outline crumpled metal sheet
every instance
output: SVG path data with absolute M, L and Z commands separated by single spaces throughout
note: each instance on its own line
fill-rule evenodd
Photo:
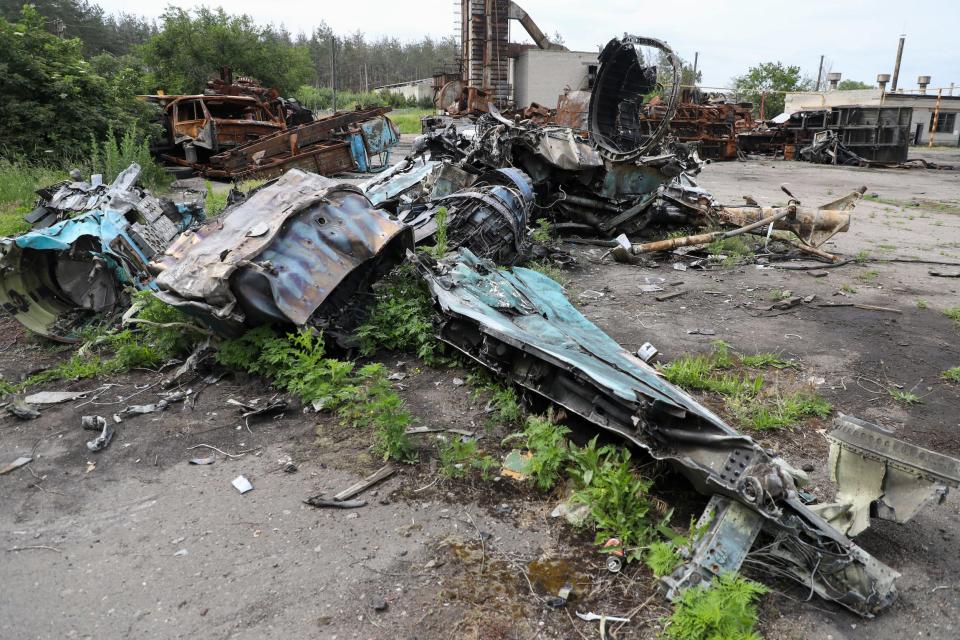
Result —
M 520 268 L 504 270 L 461 249 L 459 256 L 435 263 L 410 254 L 426 281 L 441 313 L 440 338 L 498 375 L 548 399 L 600 429 L 615 433 L 678 470 L 699 492 L 738 503 L 735 509 L 723 508 L 726 514 L 713 532 L 718 538 L 741 546 L 762 539 L 746 557 L 752 566 L 782 577 L 790 577 L 812 591 L 868 617 L 888 608 L 896 598 L 896 572 L 871 556 L 801 502 L 794 480 L 802 475 L 727 424 L 693 398 L 662 378 L 653 368 L 632 355 L 583 316 L 567 301 L 559 284 L 534 271 Z M 738 569 L 743 553 L 733 567 L 722 563 L 705 548 L 673 576 L 673 592 L 709 579 L 721 571 Z
M 203 217 L 202 210 L 196 206 L 163 202 L 148 192 L 143 192 L 133 186 L 141 168 L 133 163 L 106 191 L 98 193 L 95 200 L 85 199 L 83 205 L 96 204 L 99 208 L 81 213 L 46 227 L 36 228 L 15 238 L 0 238 L 0 305 L 31 331 L 56 340 L 76 341 L 76 330 L 91 313 L 111 312 L 125 297 L 121 288 L 128 285 L 142 290 L 151 286 L 152 277 L 147 270 L 147 263 L 184 229 Z M 54 216 L 72 215 L 81 202 L 69 195 L 52 200 L 57 206 L 50 209 Z M 65 186 L 61 186 L 55 193 L 62 193 Z
M 333 296 L 340 305 L 356 290 L 386 272 L 402 259 L 404 249 L 412 248 L 412 231 L 373 206 L 358 188 L 295 169 L 251 194 L 247 199 L 195 231 L 183 235 L 150 266 L 157 275 L 158 298 L 200 317 L 217 331 L 231 336 L 250 326 L 268 323 L 305 325 L 323 304 Z

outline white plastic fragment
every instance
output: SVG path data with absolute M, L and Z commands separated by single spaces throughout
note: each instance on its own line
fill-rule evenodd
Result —
M 240 475 L 232 481 L 232 485 L 242 494 L 250 491 L 254 488 L 250 481 L 242 475 Z

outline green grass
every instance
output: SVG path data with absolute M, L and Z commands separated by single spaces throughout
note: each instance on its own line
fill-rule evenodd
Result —
M 29 230 L 30 225 L 23 220 L 23 216 L 32 210 L 38 197 L 35 192 L 38 187 L 45 186 L 68 178 L 66 171 L 62 169 L 0 160 L 0 237 L 14 236 Z
M 956 367 L 953 367 L 942 372 L 940 377 L 948 381 L 952 382 L 956 382 L 960 383 L 960 366 Z
M 529 462 L 529 473 L 540 489 L 545 490 L 551 488 L 560 476 L 563 465 L 567 462 L 569 453 L 566 436 L 570 433 L 567 428 L 554 423 L 552 413 L 547 416 L 528 416 L 525 424 L 524 433 L 526 440 L 525 446 L 531 455 Z
M 420 121 L 422 117 L 435 114 L 435 109 L 407 108 L 409 109 L 397 109 L 388 113 L 387 117 L 394 122 L 401 134 L 419 134 L 422 130 Z
M 889 395 L 896 401 L 902 404 L 909 405 L 913 405 L 921 403 L 921 400 L 919 396 L 912 392 L 902 390 L 894 388 L 890 388 L 888 391 Z
M 945 316 L 952 320 L 960 327 L 960 307 L 953 307 L 944 310 L 943 312 Z
M 205 333 L 178 310 L 161 302 L 148 292 L 140 292 L 134 295 L 134 301 L 144 306 L 135 317 L 153 324 L 133 324 L 128 328 L 116 329 L 100 326 L 86 329 L 80 338 L 85 344 L 60 364 L 30 376 L 16 385 L 7 384 L 2 390 L 6 392 L 21 391 L 36 385 L 59 380 L 65 381 L 87 379 L 121 372 L 140 367 L 155 367 L 174 358 L 185 355 Z M 176 327 L 157 326 L 176 322 Z
M 867 262 L 870 258 L 868 251 L 864 250 L 860 250 L 853 258 L 854 261 L 859 264 L 863 264 Z
M 710 254 L 717 255 L 725 255 L 724 266 L 735 266 L 740 263 L 746 258 L 754 255 L 753 250 L 742 237 L 738 236 L 727 238 L 719 238 L 715 240 L 707 246 L 707 250 Z
M 527 263 L 524 267 L 537 272 L 553 280 L 565 288 L 571 281 L 571 277 L 560 267 L 546 260 Z
M 841 286 L 841 291 L 852 294 L 856 293 L 857 291 L 855 287 L 848 283 L 846 283 Z
M 744 366 L 752 368 L 763 368 L 770 367 L 778 369 L 795 368 L 799 368 L 799 364 L 793 360 L 785 360 L 779 354 L 767 352 L 761 352 L 753 355 L 740 355 L 740 361 Z
M 783 396 L 776 396 L 771 399 L 743 396 L 729 400 L 728 404 L 735 416 L 743 423 L 757 430 L 765 430 L 778 429 L 793 426 L 804 419 L 815 417 L 826 418 L 832 410 L 832 405 L 823 398 L 806 390 Z
M 479 448 L 477 441 L 472 439 L 462 440 L 457 436 L 453 437 L 439 445 L 440 463 L 440 472 L 444 475 L 451 478 L 463 478 L 472 470 L 478 470 L 482 479 L 486 480 L 490 478 L 494 469 L 499 466 L 497 460 L 483 453 Z
M 532 242 L 546 246 L 550 246 L 556 242 L 551 223 L 547 218 L 539 218 L 537 221 L 537 226 L 531 234 L 530 238 Z
M 804 390 L 782 395 L 774 388 L 772 392 L 766 389 L 764 375 L 744 375 L 731 370 L 737 367 L 756 369 L 776 369 L 799 368 L 799 363 L 782 358 L 779 354 L 765 352 L 749 355 L 733 353 L 725 342 L 716 341 L 710 353 L 680 357 L 669 363 L 658 366 L 659 370 L 670 382 L 688 390 L 712 392 L 722 396 L 727 407 L 734 417 L 743 424 L 756 430 L 777 429 L 791 426 L 805 419 L 815 417 L 826 417 L 832 409 L 829 402 L 812 392 Z
M 916 307 L 921 310 L 929 308 L 928 307 L 928 301 L 924 299 L 921 298 L 916 300 Z
M 863 282 L 871 282 L 877 279 L 879 275 L 879 272 L 875 270 L 868 270 L 857 275 L 857 278 Z

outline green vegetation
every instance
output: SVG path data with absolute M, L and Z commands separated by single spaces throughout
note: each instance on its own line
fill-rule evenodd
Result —
M 848 283 L 844 283 L 841 287 L 841 291 L 851 294 L 855 294 L 857 291 L 855 287 Z
M 942 372 L 940 377 L 945 380 L 952 382 L 956 382 L 960 383 L 960 366 L 956 367 L 953 367 Z
M 728 238 L 719 238 L 715 240 L 707 246 L 707 250 L 710 254 L 719 255 L 725 255 L 724 266 L 735 266 L 741 263 L 744 259 L 755 255 L 749 244 L 741 236 L 735 236 Z
M 428 249 L 429 253 L 438 259 L 443 257 L 448 252 L 449 248 L 447 240 L 447 211 L 446 207 L 440 206 L 437 210 L 434 220 L 436 225 L 436 230 L 434 234 L 434 245 Z
M 490 478 L 494 470 L 499 466 L 499 461 L 479 450 L 477 441 L 472 439 L 462 440 L 457 436 L 453 437 L 439 445 L 440 461 L 440 470 L 443 475 L 452 478 L 463 478 L 472 470 L 479 471 L 482 480 L 486 480 Z
M 685 590 L 677 603 L 665 631 L 665 637 L 674 640 L 762 640 L 755 630 L 757 619 L 755 600 L 769 591 L 766 587 L 735 574 L 724 574 L 713 579 L 712 585 L 702 585 Z
M 394 123 L 401 134 L 420 134 L 422 130 L 421 121 L 422 117 L 434 114 L 436 110 L 432 108 L 414 108 L 412 109 L 404 109 L 390 112 L 388 116 Z
M 829 402 L 809 391 L 803 390 L 783 395 L 775 387 L 772 391 L 764 389 L 764 379 L 761 374 L 753 377 L 732 371 L 737 367 L 757 369 L 767 368 L 782 369 L 800 367 L 795 361 L 784 359 L 777 354 L 764 352 L 752 355 L 734 354 L 726 343 L 716 340 L 710 353 L 691 356 L 682 356 L 667 364 L 659 365 L 659 370 L 670 382 L 686 389 L 711 392 L 723 396 L 728 408 L 737 420 L 757 430 L 782 428 L 795 424 L 804 418 L 825 417 L 833 410 Z
M 758 396 L 752 397 L 744 395 L 728 399 L 728 406 L 736 418 L 741 422 L 757 430 L 767 430 L 788 427 L 806 418 L 816 417 L 823 418 L 827 417 L 832 409 L 832 405 L 824 399 L 809 391 L 800 391 L 783 396 L 776 394 L 771 397 Z
M 857 278 L 863 282 L 871 282 L 877 279 L 879 272 L 875 270 L 868 270 L 857 275 Z
M 132 67 L 124 74 L 101 76 L 83 55 L 83 43 L 77 39 L 62 39 L 46 30 L 44 17 L 33 5 L 24 5 L 15 23 L 0 18 L 0 48 L 4 53 L 5 90 L 0 93 L 0 129 L 3 133 L 2 154 L 9 160 L 18 160 L 22 163 L 58 163 L 73 157 L 93 139 L 102 140 L 110 130 L 146 130 L 150 109 L 135 99 L 134 82 L 129 78 L 139 72 Z
M 433 322 L 433 304 L 425 283 L 415 275 L 411 266 L 405 265 L 375 284 L 375 300 L 365 321 L 356 332 L 362 354 L 368 356 L 380 349 L 412 352 L 429 364 L 438 365 L 447 361 L 443 356 L 443 345 L 435 336 Z
M 171 182 L 169 174 L 155 162 L 150 152 L 147 140 L 134 129 L 127 130 L 118 140 L 111 127 L 102 143 L 93 138 L 90 145 L 89 164 L 83 167 L 89 174 L 98 173 L 102 174 L 104 183 L 110 183 L 132 163 L 136 162 L 141 168 L 139 183 L 149 189 L 163 189 Z
M 863 264 L 867 262 L 870 258 L 869 253 L 865 250 L 860 250 L 853 258 L 854 261 L 859 264 Z
M 28 230 L 30 225 L 23 220 L 23 215 L 31 211 L 37 198 L 35 191 L 39 186 L 50 184 L 67 178 L 66 171 L 44 166 L 35 166 L 22 162 L 14 163 L 0 158 L 0 237 L 13 236 Z
M 658 578 L 671 574 L 681 564 L 683 559 L 676 545 L 670 541 L 656 541 L 649 545 L 644 561 L 654 574 Z
M 916 300 L 916 307 L 921 310 L 929 308 L 928 307 L 928 301 L 922 298 Z
M 77 380 L 117 373 L 139 367 L 154 367 L 173 358 L 185 355 L 206 332 L 178 310 L 156 299 L 148 292 L 140 292 L 134 295 L 134 303 L 142 306 L 131 328 L 109 329 L 101 326 L 89 328 L 82 337 L 84 345 L 65 361 L 58 365 L 30 376 L 15 386 L 7 385 L 6 391 L 20 391 L 38 384 L 59 380 Z
M 733 78 L 733 84 L 738 100 L 751 101 L 756 116 L 761 115 L 761 104 L 763 104 L 763 117 L 769 119 L 783 112 L 786 92 L 808 90 L 811 86 L 811 81 L 802 77 L 800 67 L 792 65 L 786 66 L 779 62 L 767 62 L 749 68 L 746 74 Z
M 553 233 L 551 222 L 546 217 L 542 217 L 537 220 L 537 227 L 531 233 L 530 239 L 535 243 L 547 246 L 554 244 L 556 240 Z
M 228 193 L 223 191 L 215 191 L 212 183 L 208 179 L 205 183 L 205 196 L 204 201 L 205 215 L 209 218 L 219 216 L 227 206 Z
M 889 388 L 888 393 L 894 400 L 903 404 L 910 405 L 919 404 L 921 401 L 920 397 L 916 394 L 910 391 L 906 391 L 895 388 Z
M 467 375 L 467 382 L 474 387 L 474 398 L 479 397 L 483 394 L 489 394 L 488 410 L 492 411 L 492 418 L 495 423 L 507 426 L 519 424 L 524 414 L 515 387 L 509 384 L 504 384 L 493 378 L 489 372 L 485 369 L 476 368 Z
M 943 311 L 944 315 L 955 322 L 959 328 L 960 326 L 960 307 L 951 307 L 953 308 L 948 308 Z
M 545 417 L 539 416 L 529 416 L 526 421 L 524 432 L 526 439 L 525 447 L 532 454 L 529 463 L 529 472 L 540 489 L 545 490 L 551 488 L 559 477 L 563 466 L 567 462 L 569 451 L 566 437 L 570 431 L 566 428 L 555 424 L 551 414 Z
M 579 487 L 573 494 L 573 500 L 589 507 L 589 516 L 596 530 L 595 543 L 602 545 L 611 538 L 619 538 L 620 546 L 602 548 L 606 551 L 623 550 L 627 561 L 641 559 L 643 550 L 656 538 L 656 529 L 648 517 L 650 506 L 647 496 L 652 482 L 640 476 L 632 463 L 629 450 L 621 446 L 605 445 L 598 448 L 594 437 L 585 447 L 571 450 L 570 455 L 572 462 L 569 472 Z
M 570 283 L 571 279 L 562 268 L 546 260 L 542 260 L 525 264 L 524 267 L 537 272 L 553 280 L 565 288 Z
M 207 81 L 222 64 L 230 64 L 235 75 L 252 75 L 269 87 L 277 87 L 284 96 L 312 80 L 313 68 L 307 47 L 293 47 L 288 35 L 272 26 L 260 26 L 248 15 L 229 15 L 221 8 L 213 9 L 202 7 L 189 11 L 169 5 L 160 17 L 159 32 L 147 41 L 142 48 L 143 61 L 152 71 L 152 84 L 170 94 L 199 93 L 205 86 Z
M 363 365 L 358 368 L 356 363 L 327 357 L 322 335 L 305 329 L 282 336 L 267 327 L 259 327 L 234 340 L 223 341 L 217 354 L 218 361 L 225 365 L 263 376 L 272 381 L 275 386 L 325 410 L 334 411 L 343 422 L 361 428 L 373 428 L 376 452 L 385 458 L 407 461 L 413 457 L 413 447 L 404 431 L 413 421 L 402 400 L 391 387 L 382 365 L 376 363 Z

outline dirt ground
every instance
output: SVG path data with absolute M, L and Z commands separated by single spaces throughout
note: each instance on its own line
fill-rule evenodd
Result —
M 315 509 L 302 503 L 307 496 L 336 493 L 381 465 L 368 451 L 369 434 L 342 429 L 331 418 L 294 406 L 279 418 L 244 423 L 226 399 L 268 398 L 272 393 L 257 379 L 234 377 L 192 384 L 196 402 L 123 420 L 109 449 L 92 455 L 83 444 L 92 434 L 79 428 L 81 415 L 111 415 L 127 404 L 154 402 L 163 374 L 138 370 L 110 379 L 49 386 L 92 391 L 88 398 L 44 409 L 40 419 L 24 422 L 5 414 L 0 419 L 0 463 L 33 453 L 34 462 L 0 479 L 0 566 L 4 582 L 0 608 L 0 638 L 598 638 L 599 624 L 575 619 L 574 611 L 623 615 L 638 607 L 616 638 L 656 638 L 668 608 L 647 570 L 633 566 L 611 575 L 587 532 L 576 532 L 549 516 L 561 495 L 543 495 L 509 480 L 449 480 L 438 477 L 431 436 L 421 436 L 422 459 L 363 495 L 368 506 L 353 510 Z M 739 352 L 776 351 L 802 362 L 801 381 L 811 380 L 838 411 L 880 423 L 910 442 L 960 457 L 960 386 L 939 380 L 941 370 L 960 365 L 960 330 L 941 311 L 960 304 L 960 279 L 933 277 L 935 267 L 904 262 L 850 264 L 818 278 L 801 271 L 742 267 L 675 271 L 667 261 L 654 268 L 599 262 L 603 250 L 579 247 L 568 290 L 575 299 L 585 288 L 603 292 L 602 298 L 581 303 L 584 314 L 630 349 L 650 340 L 666 360 L 707 349 L 719 338 Z M 727 204 L 749 195 L 763 204 L 785 203 L 782 183 L 807 205 L 828 202 L 863 184 L 878 199 L 858 204 L 851 229 L 825 247 L 841 254 L 960 262 L 960 172 L 824 167 L 797 162 L 757 161 L 710 164 L 699 182 Z M 789 585 L 776 583 L 762 605 L 762 633 L 767 640 L 960 638 L 960 498 L 952 493 L 943 505 L 930 507 L 905 526 L 877 521 L 858 540 L 865 549 L 901 573 L 898 603 L 877 619 L 864 620 Z M 494 443 L 507 431 L 486 430 L 485 399 L 453 381 L 466 371 L 425 367 L 407 355 L 384 355 L 385 365 L 407 376 L 397 384 L 420 425 L 475 430 Z M 816 491 L 827 493 L 825 423 L 757 437 L 796 466 L 812 465 Z M 0 318 L 0 374 L 12 381 L 65 356 L 29 337 L 14 321 Z M 686 294 L 660 303 L 640 290 L 645 277 L 661 277 Z M 816 298 L 787 311 L 765 311 L 774 289 Z M 567 582 L 575 594 L 565 608 L 551 609 L 543 603 Z M 894 384 L 919 395 L 921 404 L 900 405 L 886 392 Z M 853 302 L 896 309 L 899 313 L 820 305 L 831 302 Z M 922 151 L 922 157 L 960 164 L 960 155 L 948 150 Z M 187 460 L 211 453 L 197 444 L 217 446 L 214 465 L 192 466 Z M 242 496 L 230 483 L 242 473 L 256 488 Z M 299 471 L 282 471 L 288 455 Z

